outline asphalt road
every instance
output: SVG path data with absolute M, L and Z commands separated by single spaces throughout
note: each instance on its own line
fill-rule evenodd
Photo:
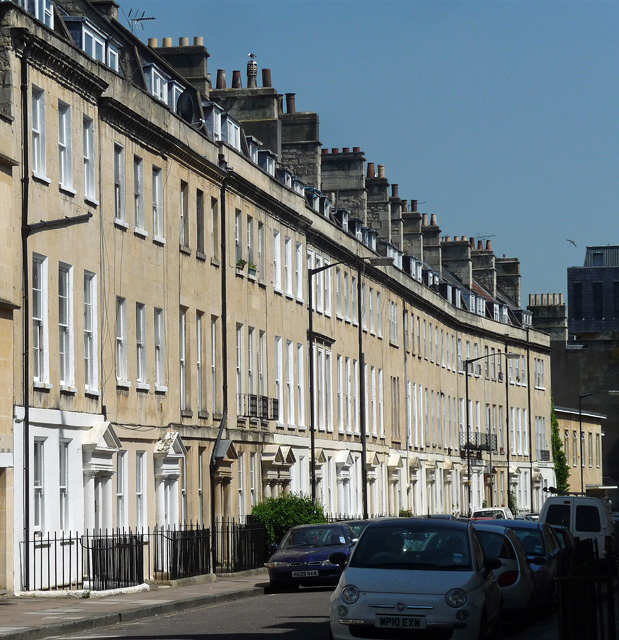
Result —
M 128 624 L 120 624 L 90 632 L 61 637 L 77 640 L 114 639 L 171 640 L 197 640 L 205 637 L 211 640 L 258 640 L 268 637 L 296 640 L 320 640 L 328 638 L 328 605 L 331 589 L 302 589 L 297 592 L 278 594 L 269 594 L 243 600 L 193 609 L 179 613 L 155 617 Z M 536 622 L 533 626 L 523 629 L 506 628 L 502 638 L 506 640 L 558 640 L 557 620 L 555 614 Z

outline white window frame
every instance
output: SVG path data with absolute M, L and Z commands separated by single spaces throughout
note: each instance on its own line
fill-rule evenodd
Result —
M 135 488 L 136 504 L 136 527 L 140 532 L 147 524 L 147 486 L 146 482 L 147 472 L 147 460 L 146 451 L 138 450 L 136 453 L 136 484 Z
M 179 355 L 180 377 L 179 383 L 180 399 L 180 410 L 184 411 L 189 409 L 188 402 L 188 381 L 187 377 L 188 369 L 188 363 L 187 350 L 188 346 L 187 323 L 187 309 L 181 307 L 179 315 Z
M 331 269 L 325 269 L 324 274 L 324 312 L 327 317 L 331 317 L 332 312 L 331 307 L 332 290 L 331 283 Z M 325 257 L 324 260 L 324 265 L 329 265 L 331 264 L 329 259 Z
M 286 235 L 285 240 L 284 272 L 285 276 L 285 292 L 287 296 L 292 297 L 293 295 L 293 274 L 292 251 L 292 239 Z
M 91 202 L 96 203 L 95 166 L 94 124 L 94 120 L 85 115 L 83 118 L 83 153 L 84 175 L 84 192 L 85 198 Z
M 206 408 L 206 404 L 204 394 L 204 380 L 203 357 L 203 313 L 197 311 L 196 316 L 196 388 L 198 412 L 203 412 Z
M 32 267 L 33 271 L 32 284 L 32 323 L 33 337 L 32 341 L 33 351 L 33 379 L 35 383 L 47 385 L 49 381 L 49 341 L 48 306 L 48 262 L 47 257 L 34 253 Z
M 127 503 L 128 491 L 128 479 L 127 475 L 128 467 L 128 460 L 127 451 L 123 450 L 117 452 L 116 489 L 116 527 L 122 530 L 128 526 L 128 507 Z
M 296 293 L 296 297 L 298 301 L 303 302 L 303 246 L 301 242 L 296 242 L 296 250 L 295 271 Z
M 273 284 L 274 288 L 277 292 L 282 293 L 281 251 L 281 236 L 279 230 L 274 230 L 273 235 Z
M 180 247 L 187 248 L 189 247 L 189 184 L 185 181 L 181 179 L 180 188 L 180 239 L 179 243 Z
M 280 425 L 283 423 L 283 339 L 279 336 L 275 336 L 275 396 L 278 401 L 279 410 L 278 421 Z
M 155 385 L 156 391 L 163 392 L 167 390 L 165 372 L 165 332 L 164 311 L 160 308 L 154 308 L 154 335 L 155 357 Z
M 98 354 L 97 347 L 98 343 L 97 306 L 97 281 L 96 274 L 85 270 L 84 275 L 84 352 L 85 388 L 86 392 L 98 392 Z
M 148 387 L 147 349 L 146 336 L 146 306 L 142 303 L 136 301 L 136 358 L 137 368 L 136 381 L 138 384 L 138 388 Z
M 74 366 L 73 308 L 73 266 L 61 262 L 59 266 L 58 279 L 58 315 L 59 337 L 59 368 L 61 388 L 65 390 L 74 390 L 75 379 Z
M 45 97 L 45 91 L 33 86 L 32 91 L 32 162 L 33 174 L 38 178 L 49 183 L 50 181 L 46 174 L 46 120 Z
M 59 159 L 59 179 L 60 187 L 64 190 L 74 194 L 73 185 L 72 145 L 71 112 L 71 106 L 59 100 L 58 107 L 59 122 L 58 133 Z
M 163 172 L 160 167 L 152 166 L 152 199 L 153 221 L 153 239 L 160 242 L 164 237 L 164 211 L 163 188 Z
M 295 427 L 295 384 L 294 375 L 295 371 L 294 362 L 294 343 L 290 340 L 286 340 L 286 347 L 287 354 L 286 363 L 286 385 L 287 407 L 287 422 L 289 427 Z
M 115 218 L 115 223 L 120 223 L 124 225 L 126 221 L 125 194 L 125 152 L 123 146 L 114 142 L 114 196 Z
M 118 383 L 128 384 L 128 375 L 127 328 L 126 305 L 126 299 L 122 297 L 116 297 L 116 378 Z
M 34 532 L 44 532 L 46 523 L 45 502 L 45 438 L 35 438 L 33 442 L 32 468 L 33 496 L 33 516 L 32 523 Z
M 59 439 L 59 460 L 58 469 L 59 473 L 58 477 L 59 489 L 59 531 L 65 531 L 70 530 L 70 511 L 69 488 L 69 441 L 65 439 Z
M 135 154 L 134 156 L 134 225 L 137 230 L 144 231 L 144 194 L 143 171 L 143 159 Z
M 304 345 L 298 342 L 297 347 L 297 404 L 297 425 L 300 429 L 305 427 L 305 388 L 304 349 Z

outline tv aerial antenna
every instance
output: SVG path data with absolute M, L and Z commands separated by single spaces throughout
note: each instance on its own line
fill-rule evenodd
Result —
M 146 12 L 138 9 L 130 9 L 129 13 L 127 17 L 132 33 L 138 28 L 144 30 L 144 22 L 156 20 L 155 17 L 146 16 Z

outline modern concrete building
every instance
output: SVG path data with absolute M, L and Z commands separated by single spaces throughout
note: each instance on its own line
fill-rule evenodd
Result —
M 537 510 L 554 477 L 550 455 L 550 340 L 530 326 L 530 314 L 520 308 L 519 260 L 495 257 L 491 246 L 464 236 L 441 236 L 436 215 L 418 212 L 416 200 L 402 200 L 381 164 L 377 174 L 359 147 L 325 150 L 320 145 L 318 114 L 296 111 L 295 94 L 278 95 L 265 68 L 258 88 L 255 61 L 249 61 L 247 88 L 236 70 L 229 89 L 222 71 L 213 90 L 202 39 L 142 43 L 118 21 L 118 5 L 112 0 L 46 0 L 38 3 L 0 2 L 0 221 L 4 230 L 0 244 L 0 588 L 24 589 L 40 539 L 69 532 L 211 523 L 224 518 L 244 521 L 257 501 L 289 491 L 315 495 L 330 515 L 461 513 L 485 504 L 506 505 L 512 492 L 519 512 Z

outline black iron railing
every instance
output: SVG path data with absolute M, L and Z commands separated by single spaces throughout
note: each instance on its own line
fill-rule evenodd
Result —
M 249 522 L 244 525 L 233 520 L 216 522 L 214 543 L 215 555 L 215 573 L 231 573 L 263 567 L 266 560 L 266 531 L 264 525 L 254 522 Z
M 483 451 L 490 451 L 497 452 L 497 438 L 496 434 L 492 434 L 475 432 L 471 432 L 467 441 L 466 433 L 460 433 L 460 447 L 465 450 L 467 449 Z
M 251 394 L 237 394 L 237 408 L 239 417 L 243 417 L 256 418 L 264 420 L 278 420 L 279 416 L 279 402 L 277 398 L 270 398 L 266 396 Z

